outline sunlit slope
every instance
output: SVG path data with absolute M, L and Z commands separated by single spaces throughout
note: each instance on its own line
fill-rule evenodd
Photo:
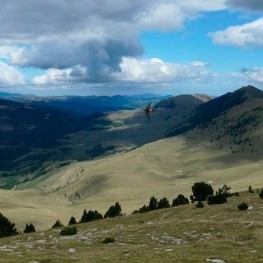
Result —
M 192 185 L 196 182 L 201 181 L 210 182 L 215 190 L 224 184 L 231 186 L 233 191 L 247 190 L 250 184 L 255 188 L 262 188 L 262 160 L 240 159 L 234 154 L 228 156 L 228 162 L 225 161 L 226 156 L 224 151 L 215 151 L 214 147 L 205 146 L 201 143 L 191 144 L 188 138 L 179 136 L 149 144 L 128 153 L 93 161 L 72 164 L 60 170 L 52 176 L 45 179 L 37 179 L 24 187 L 36 187 L 40 190 L 24 190 L 0 191 L 1 203 L 1 211 L 21 227 L 30 222 L 34 223 L 38 229 L 50 228 L 57 218 L 66 224 L 72 214 L 79 220 L 84 209 L 96 209 L 104 214 L 111 204 L 119 201 L 125 213 L 129 213 L 147 203 L 150 197 L 154 195 L 158 198 L 167 197 L 171 202 L 180 192 L 189 197 Z

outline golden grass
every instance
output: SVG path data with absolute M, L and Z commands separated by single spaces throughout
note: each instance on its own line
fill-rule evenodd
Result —
M 0 191 L 0 199 L 2 203 L 1 212 L 9 217 L 21 229 L 29 222 L 35 223 L 36 228 L 41 230 L 49 228 L 59 218 L 65 225 L 71 216 L 75 215 L 79 220 L 84 209 L 90 210 L 97 210 L 104 214 L 108 208 L 116 202 L 120 202 L 124 211 L 128 214 L 147 203 L 150 197 L 154 195 L 158 198 L 167 197 L 170 201 L 181 193 L 189 197 L 191 193 L 191 187 L 195 182 L 202 181 L 211 183 L 215 191 L 225 183 L 235 191 L 247 190 L 249 185 L 255 188 L 262 188 L 262 160 L 255 161 L 239 159 L 238 155 L 230 154 L 225 162 L 225 152 L 215 150 L 212 146 L 204 147 L 202 143 L 191 144 L 184 136 L 178 136 L 149 144 L 130 152 L 88 162 L 74 163 L 67 167 L 63 167 L 50 177 L 41 177 L 32 182 L 27 183 L 26 188 L 35 188 L 39 190 L 24 190 Z M 18 217 L 18 213 L 23 215 Z
M 238 263 L 263 262 L 263 225 L 262 221 L 263 211 L 263 200 L 259 198 L 258 193 L 251 194 L 243 191 L 240 196 L 229 198 L 226 204 L 220 205 L 206 206 L 202 209 L 198 209 L 193 204 L 172 208 L 159 210 L 144 214 L 138 214 L 77 225 L 79 231 L 76 236 L 65 238 L 59 237 L 59 230 L 52 230 L 30 234 L 24 234 L 16 237 L 0 239 L 1 262 L 28 262 L 32 261 L 41 262 L 140 262 L 178 262 L 183 263 L 196 262 L 206 262 L 210 259 L 220 259 L 224 262 Z M 248 203 L 251 209 L 246 211 L 239 211 L 236 206 L 244 201 Z M 101 243 L 107 237 L 113 237 L 116 242 L 109 244 Z M 68 252 L 71 247 L 73 253 Z

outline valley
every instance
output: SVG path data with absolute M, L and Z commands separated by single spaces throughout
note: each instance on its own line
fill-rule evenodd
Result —
M 143 110 L 125 110 L 108 113 L 104 115 L 96 115 L 92 122 L 93 128 L 81 130 L 59 139 L 60 147 L 70 147 L 64 153 L 63 161 L 47 162 L 39 163 L 43 173 L 16 184 L 12 190 L 0 190 L 0 194 L 3 205 L 1 211 L 15 222 L 20 229 L 30 220 L 39 230 L 48 229 L 57 218 L 66 222 L 71 215 L 79 216 L 84 209 L 98 210 L 104 213 L 110 205 L 120 201 L 125 213 L 129 214 L 136 209 L 146 203 L 149 198 L 154 195 L 158 198 L 166 197 L 170 199 L 181 193 L 189 197 L 192 185 L 196 182 L 201 181 L 209 182 L 215 190 L 227 183 L 234 191 L 245 191 L 249 185 L 260 188 L 262 183 L 262 133 L 263 123 L 262 98 L 248 95 L 242 102 L 230 106 L 222 111 L 217 112 L 213 118 L 203 115 L 212 111 L 202 111 L 202 107 L 208 103 L 190 95 L 183 97 L 168 98 L 155 106 L 151 120 L 147 119 Z M 251 88 L 241 88 L 238 94 L 244 97 L 244 92 L 249 92 Z M 227 95 L 231 102 L 240 99 L 234 94 Z M 181 128 L 188 130 L 179 135 L 171 136 L 174 132 L 178 133 Z M 25 217 L 16 217 L 18 210 L 24 211 Z M 214 100 L 208 99 L 211 106 Z

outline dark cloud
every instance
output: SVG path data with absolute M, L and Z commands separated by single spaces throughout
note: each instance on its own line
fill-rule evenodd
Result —
M 39 1 L 35 0 L 0 0 L 0 52 L 13 66 L 28 67 L 33 67 L 47 70 L 52 69 L 63 70 L 60 72 L 70 72 L 74 75 L 66 75 L 66 80 L 77 79 L 76 70 L 85 68 L 86 73 L 80 72 L 81 81 L 86 75 L 86 81 L 95 82 L 100 82 L 111 80 L 114 74 L 120 72 L 120 64 L 123 58 L 128 57 L 137 58 L 142 56 L 144 51 L 139 39 L 140 33 L 146 30 L 161 31 L 175 30 L 183 26 L 184 21 L 195 16 L 200 12 L 222 9 L 221 0 L 214 0 L 210 3 L 204 0 L 185 1 L 181 0 L 153 0 L 149 1 L 135 0 L 52 0 Z M 52 70 L 45 78 L 41 77 L 39 81 L 54 79 Z M 64 74 L 58 76 L 62 78 Z
M 263 1 L 261 0 L 227 0 L 226 3 L 228 6 L 233 7 L 239 9 L 243 9 L 251 11 L 255 11 L 262 12 L 263 10 Z

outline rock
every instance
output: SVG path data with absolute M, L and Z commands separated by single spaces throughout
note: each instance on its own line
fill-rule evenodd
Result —
M 225 261 L 221 259 L 206 259 L 207 262 L 218 263 L 225 263 Z
M 75 248 L 71 248 L 67 251 L 72 254 L 76 252 L 76 249 Z

